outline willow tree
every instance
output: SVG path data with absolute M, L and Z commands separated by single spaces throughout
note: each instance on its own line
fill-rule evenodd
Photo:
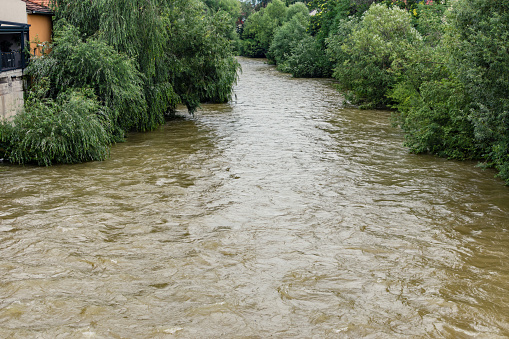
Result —
M 83 0 L 56 0 L 57 18 L 64 18 L 79 29 L 84 39 L 90 36 L 98 36 L 118 51 L 136 60 L 139 71 L 143 73 L 145 80 L 145 94 L 150 122 L 157 124 L 164 113 L 174 108 L 178 99 L 192 111 L 203 101 L 213 101 L 226 102 L 230 97 L 232 84 L 235 80 L 239 66 L 233 57 L 232 47 L 227 38 L 232 29 L 231 19 L 223 9 L 207 13 L 205 4 L 197 0 L 97 0 L 92 2 Z
M 223 11 L 207 11 L 205 4 L 197 0 L 52 0 L 56 15 L 53 44 L 49 54 L 32 60 L 27 70 L 31 83 L 24 111 L 11 123 L 5 122 L 0 125 L 0 154 L 17 163 L 35 162 L 40 164 L 69 163 L 105 159 L 110 144 L 119 141 L 131 130 L 150 130 L 163 123 L 165 114 L 172 112 L 178 103 L 184 103 L 192 113 L 204 101 L 225 102 L 230 99 L 232 85 L 236 79 L 239 65 L 233 56 L 231 43 L 227 37 L 232 25 L 230 16 Z
M 191 112 L 197 108 L 200 102 L 225 102 L 229 100 L 231 95 L 231 87 L 237 78 L 237 72 L 240 66 L 233 56 L 233 47 L 227 37 L 231 28 L 230 16 L 224 11 L 213 12 L 208 15 L 202 15 L 206 9 L 205 4 L 197 0 L 175 0 L 164 12 L 166 33 L 168 38 L 168 50 L 165 54 L 164 62 L 175 91 Z
M 77 0 L 54 0 L 57 21 L 64 19 L 76 28 L 81 39 L 86 40 L 92 37 L 104 41 L 117 51 L 135 60 L 136 67 L 143 75 L 144 82 L 143 87 L 146 104 L 146 109 L 138 111 L 139 123 L 129 127 L 133 129 L 142 130 L 152 129 L 161 123 L 165 112 L 175 107 L 178 99 L 169 80 L 165 65 L 161 62 L 167 49 L 167 38 L 161 13 L 169 5 L 169 1 L 165 0 L 148 1 L 144 0 L 97 0 L 93 1 Z

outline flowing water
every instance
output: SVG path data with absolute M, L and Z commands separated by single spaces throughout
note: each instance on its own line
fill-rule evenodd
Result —
M 109 161 L 45 168 L 2 165 L 0 171 L 0 338 L 456 338 L 509 338 L 509 189 L 489 171 L 482 171 L 473 164 L 407 154 L 401 132 L 390 125 L 390 112 L 346 109 L 330 80 L 293 79 L 258 60 L 241 59 L 243 70 L 231 104 L 205 105 L 194 117 L 186 114 L 151 133 L 130 135 L 127 142 L 113 146 Z

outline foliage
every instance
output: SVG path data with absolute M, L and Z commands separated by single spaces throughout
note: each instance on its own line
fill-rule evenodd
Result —
M 50 55 L 35 59 L 28 67 L 27 72 L 32 78 L 34 85 L 46 80 L 50 83 L 42 97 L 55 99 L 61 93 L 69 89 L 92 88 L 99 101 L 106 107 L 111 120 L 118 129 L 117 134 L 122 138 L 124 132 L 135 128 L 143 130 L 150 129 L 162 122 L 158 118 L 150 115 L 144 95 L 143 84 L 143 75 L 137 70 L 134 61 L 117 52 L 103 41 L 92 37 L 83 42 L 79 37 L 77 29 L 71 26 L 64 20 L 60 20 L 55 26 L 54 44 Z
M 446 66 L 447 52 L 441 45 L 437 48 L 423 48 L 414 52 L 410 57 L 401 80 L 389 94 L 397 103 L 394 107 L 398 108 L 397 122 L 405 132 L 406 144 L 413 153 L 429 153 L 453 159 L 476 159 L 480 157 L 478 146 L 475 140 L 473 127 L 469 119 L 469 97 L 464 87 Z
M 241 68 L 232 54 L 232 47 L 230 42 L 226 37 L 227 33 L 231 28 L 229 16 L 224 11 L 219 11 L 208 16 L 202 17 L 204 7 L 200 1 L 181 0 L 175 2 L 165 13 L 168 44 L 173 48 L 167 52 L 165 56 L 169 74 L 174 89 L 191 113 L 197 108 L 200 102 L 227 102 L 231 95 L 231 87 L 237 78 L 237 71 Z
M 352 31 L 341 46 L 342 51 L 340 55 L 346 58 L 338 63 L 334 71 L 334 77 L 339 80 L 341 89 L 348 91 L 351 99 L 365 107 L 383 107 L 388 105 L 392 102 L 386 97 L 387 90 L 395 85 L 398 80 L 397 72 L 400 64 L 404 62 L 407 54 L 416 44 L 420 44 L 422 38 L 418 32 L 412 27 L 410 14 L 398 8 L 388 8 L 384 5 L 374 4 L 363 16 L 361 21 Z
M 83 38 L 92 35 L 104 40 L 117 51 L 135 59 L 139 72 L 144 75 L 144 93 L 149 113 L 160 121 L 165 113 L 173 109 L 180 99 L 192 112 L 202 100 L 226 101 L 231 93 L 231 86 L 235 80 L 238 65 L 232 58 L 233 54 L 230 42 L 233 32 L 233 15 L 238 12 L 238 4 L 227 0 L 209 3 L 213 10 L 209 11 L 204 3 L 198 0 L 101 0 L 91 2 L 84 0 L 57 0 L 57 16 L 65 18 L 80 30 Z M 213 67 L 216 62 L 219 67 Z M 205 71 L 211 75 L 205 76 Z M 220 80 L 220 84 L 215 83 Z
M 405 132 L 408 145 L 413 152 L 427 152 L 455 159 L 482 159 L 485 166 L 493 166 L 499 171 L 499 175 L 509 185 L 509 125 L 508 118 L 509 106 L 508 102 L 509 92 L 509 58 L 505 51 L 509 25 L 509 6 L 493 2 L 479 1 L 458 1 L 444 21 L 444 8 L 441 4 L 418 5 L 418 17 L 417 28 L 423 33 L 425 45 L 410 52 L 410 57 L 400 80 L 391 92 L 391 96 L 397 103 L 396 107 L 399 111 L 397 120 Z
M 211 12 L 210 15 L 221 11 L 222 12 L 227 14 L 228 18 L 228 29 L 224 33 L 226 38 L 231 41 L 233 46 L 234 50 L 239 51 L 240 49 L 240 38 L 237 32 L 237 27 L 236 25 L 239 19 L 242 14 L 242 8 L 247 8 L 241 6 L 242 2 L 238 0 L 202 0 Z
M 330 77 L 332 65 L 321 45 L 316 38 L 308 35 L 305 35 L 292 49 L 292 53 L 287 61 L 288 72 L 292 73 L 293 77 Z
M 280 69 L 284 71 L 285 65 L 286 62 L 291 55 L 292 51 L 298 42 L 305 38 L 306 32 L 308 17 L 299 13 L 289 21 L 284 24 L 276 30 L 274 37 L 269 49 L 268 58 L 276 63 Z
M 307 26 L 309 19 L 309 12 L 307 6 L 302 2 L 295 2 L 295 3 L 289 6 L 286 12 L 286 16 L 285 21 L 288 22 L 293 19 L 296 15 L 300 15 L 301 19 L 300 18 L 301 23 L 306 24 Z
M 399 81 L 389 92 L 389 96 L 396 103 L 392 106 L 399 111 L 395 114 L 395 120 L 405 132 L 406 144 L 413 153 L 430 153 L 451 158 L 460 159 L 474 158 L 476 153 L 475 147 L 472 142 L 472 128 L 468 119 L 468 98 L 461 83 L 456 79 L 447 66 L 448 52 L 440 42 L 445 29 L 442 21 L 444 10 L 443 6 L 436 5 L 430 6 L 424 5 L 419 8 L 419 18 L 417 24 L 417 28 L 422 35 L 424 43 L 407 52 L 404 64 L 400 64 L 401 70 Z
M 415 13 L 417 14 L 417 18 L 415 26 L 423 38 L 423 40 L 427 46 L 434 47 L 440 43 L 445 32 L 446 26 L 443 21 L 447 6 L 437 2 L 430 4 L 422 4 L 424 3 L 417 4 Z
M 451 29 L 447 42 L 450 47 L 452 68 L 472 99 L 471 105 L 470 118 L 474 127 L 476 138 L 485 153 L 486 164 L 494 167 L 500 171 L 500 175 L 509 185 L 509 58 L 507 41 L 509 40 L 509 3 L 503 1 L 473 0 L 459 0 L 454 6 L 450 17 Z
M 12 125 L 11 123 L 7 121 L 2 119 L 1 121 L 0 119 L 0 159 L 4 160 L 2 159 L 8 158 L 8 150 L 10 146 L 12 135 Z
M 250 16 L 245 22 L 242 37 L 244 41 L 243 46 L 241 51 L 243 55 L 251 57 L 265 57 L 269 50 L 276 28 L 282 25 L 286 16 L 287 7 L 285 5 L 281 0 L 274 0 L 265 7 Z
M 29 98 L 25 105 L 24 111 L 16 115 L 12 123 L 4 122 L 4 129 L 9 130 L 9 141 L 5 152 L 11 162 L 20 164 L 33 163 L 46 166 L 57 163 L 76 163 L 94 160 L 105 160 L 109 154 L 109 147 L 111 143 L 110 135 L 105 127 L 108 123 L 107 118 L 101 115 L 100 106 L 93 94 L 92 90 L 82 89 L 84 90 L 71 90 L 61 93 L 56 99 L 36 100 L 36 98 Z
M 223 11 L 229 14 L 232 19 L 237 19 L 241 12 L 241 2 L 237 0 L 202 0 L 208 8 L 214 12 Z
M 69 163 L 104 159 L 108 154 L 109 145 L 122 139 L 129 130 L 150 130 L 163 123 L 165 114 L 169 113 L 182 101 L 192 113 L 203 101 L 225 102 L 230 99 L 232 84 L 236 81 L 239 65 L 232 53 L 233 17 L 224 10 L 238 13 L 239 5 L 232 0 L 221 0 L 213 10 L 199 0 L 52 0 L 55 11 L 54 40 L 50 54 L 32 60 L 27 72 L 31 80 L 24 112 L 16 117 L 12 123 L 2 122 L 0 129 L 0 152 L 13 162 L 22 163 L 34 162 L 40 164 Z
M 315 11 L 316 14 L 312 16 L 310 20 L 309 31 L 312 35 L 317 36 L 320 42 L 322 42 L 328 37 L 330 32 L 336 27 L 339 21 L 346 18 L 355 12 L 355 4 L 350 0 L 314 0 L 308 3 L 308 6 L 311 11 Z

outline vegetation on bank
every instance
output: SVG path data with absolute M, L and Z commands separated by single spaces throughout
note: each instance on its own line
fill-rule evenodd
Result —
M 395 108 L 394 121 L 405 133 L 407 145 L 413 153 L 429 153 L 457 160 L 479 160 L 482 166 L 497 168 L 500 177 L 509 185 L 509 3 L 503 1 L 471 0 L 313 0 L 305 4 L 274 0 L 248 17 L 240 33 L 241 40 L 240 47 L 241 54 L 253 57 L 266 57 L 282 71 L 290 73 L 297 77 L 335 77 L 347 100 L 363 108 Z
M 239 68 L 234 53 L 252 57 L 267 57 L 280 70 L 298 77 L 335 77 L 347 100 L 363 108 L 395 108 L 394 121 L 405 133 L 407 146 L 413 153 L 429 153 L 453 159 L 478 160 L 483 166 L 496 168 L 501 178 L 509 185 L 509 3 L 503 1 L 475 0 L 313 0 L 304 3 L 291 0 L 265 0 L 251 3 L 234 0 L 52 0 L 55 9 L 54 40 L 50 53 L 32 60 L 27 70 L 30 81 L 23 110 L 13 121 L 0 123 L 0 157 L 15 163 L 34 163 L 45 165 L 105 159 L 112 144 L 123 140 L 127 132 L 152 130 L 163 123 L 179 103 L 185 104 L 191 113 L 203 102 L 228 102 Z
M 171 115 L 179 103 L 185 104 L 190 112 L 194 112 L 201 102 L 228 102 L 240 67 L 234 56 L 235 33 L 234 24 L 240 10 L 240 3 L 235 0 L 153 0 L 53 0 L 53 6 L 56 10 L 54 26 L 54 40 L 48 55 L 32 59 L 26 71 L 30 80 L 23 111 L 16 115 L 13 121 L 0 123 L 0 158 L 5 158 L 14 163 L 36 163 L 42 165 L 102 160 L 108 156 L 110 144 L 123 140 L 128 131 L 149 131 L 164 123 L 166 115 Z

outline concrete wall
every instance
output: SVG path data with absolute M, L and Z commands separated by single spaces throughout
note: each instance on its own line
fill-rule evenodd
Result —
M 0 21 L 8 21 L 22 23 L 27 23 L 26 3 L 20 0 L 0 0 L 1 5 L 0 14 Z
M 22 69 L 7 71 L 0 73 L 0 119 L 11 119 L 23 106 L 23 90 Z

